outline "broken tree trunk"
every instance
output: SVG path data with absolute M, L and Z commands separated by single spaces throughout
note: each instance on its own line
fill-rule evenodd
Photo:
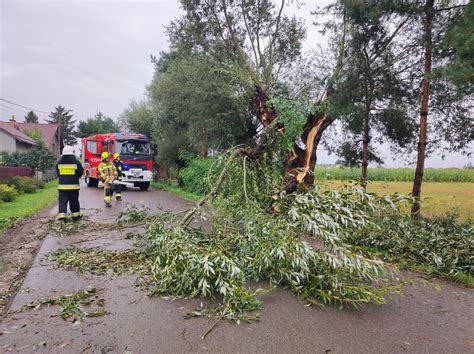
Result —
M 314 176 L 313 172 L 317 159 L 317 148 L 323 133 L 328 126 L 333 122 L 329 119 L 323 113 L 309 114 L 301 136 L 301 140 L 302 144 L 295 144 L 293 151 L 288 158 L 285 164 L 284 169 L 285 180 L 284 185 L 284 189 L 287 193 L 291 193 L 297 190 L 298 185 L 303 184 L 307 187 L 311 186 L 314 182 Z M 259 120 L 265 129 L 284 129 L 284 126 L 279 126 L 277 120 L 277 114 L 273 108 L 267 106 L 267 102 L 268 98 L 266 92 L 261 87 L 257 86 L 252 106 Z M 262 135 L 261 140 L 254 153 L 246 155 L 257 159 L 265 149 L 266 139 L 266 135 Z
M 414 201 L 411 212 L 413 217 L 418 217 L 420 210 L 420 202 L 421 188 L 424 171 L 424 164 L 426 155 L 427 135 L 427 122 L 429 103 L 429 98 L 430 80 L 429 76 L 431 72 L 432 58 L 432 29 L 434 13 L 434 0 L 427 0 L 425 7 L 425 30 L 424 37 L 425 41 L 424 68 L 423 91 L 422 95 L 420 117 L 420 126 L 418 147 L 417 162 L 414 182 L 412 192 L 412 196 L 414 197 Z
M 332 122 L 322 113 L 317 113 L 309 116 L 306 124 L 305 125 L 301 139 L 305 146 L 301 144 L 295 144 L 294 153 L 289 157 L 285 166 L 285 179 L 284 188 L 287 193 L 295 192 L 299 184 L 303 184 L 307 187 L 311 186 L 314 182 L 314 170 L 317 159 L 317 149 L 323 133 Z

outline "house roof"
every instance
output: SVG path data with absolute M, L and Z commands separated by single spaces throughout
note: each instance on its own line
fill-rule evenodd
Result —
M 18 141 L 31 145 L 37 145 L 35 141 L 25 134 L 11 126 L 8 122 L 1 122 L 0 120 L 0 129 L 13 137 Z
M 20 130 L 30 132 L 34 129 L 36 129 L 40 131 L 45 142 L 47 146 L 51 146 L 51 143 L 54 142 L 56 133 L 58 128 L 57 124 L 35 123 L 16 123 L 17 126 Z

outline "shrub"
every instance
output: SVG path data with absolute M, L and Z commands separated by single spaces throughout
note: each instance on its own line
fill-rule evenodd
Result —
M 32 181 L 37 188 L 38 189 L 44 189 L 46 187 L 46 183 L 43 181 L 39 179 L 35 178 L 33 178 Z
M 17 195 L 17 191 L 15 187 L 16 186 L 10 186 L 6 184 L 0 184 L 0 200 L 4 201 L 5 202 L 10 202 L 14 201 Z
M 212 159 L 201 159 L 197 158 L 188 161 L 188 166 L 180 171 L 179 175 L 178 184 L 182 187 L 187 191 L 201 195 L 208 193 L 210 189 L 209 180 L 209 174 L 213 168 L 214 160 Z
M 38 191 L 38 184 L 36 179 L 34 178 L 23 176 L 15 176 L 9 181 L 9 185 L 10 184 L 16 187 L 16 188 L 20 193 L 24 192 L 25 193 L 34 193 L 37 189 Z

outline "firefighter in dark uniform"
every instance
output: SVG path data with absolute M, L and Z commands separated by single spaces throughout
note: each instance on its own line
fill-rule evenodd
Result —
M 120 157 L 119 153 L 115 153 L 113 156 L 113 163 L 117 171 L 118 179 L 120 181 L 122 181 L 122 177 L 124 176 L 123 169 L 123 163 L 120 159 Z M 122 201 L 122 188 L 123 188 L 121 184 L 114 184 L 115 188 L 116 198 L 117 201 Z
M 79 180 L 83 172 L 83 168 L 80 162 L 75 158 L 73 146 L 65 146 L 63 149 L 62 156 L 56 165 L 56 169 L 59 181 L 58 186 L 58 205 L 59 209 L 57 218 L 61 220 L 67 220 L 67 206 L 69 205 L 71 212 L 71 216 L 74 221 L 78 220 L 81 216 L 80 214 L 79 193 L 80 187 Z

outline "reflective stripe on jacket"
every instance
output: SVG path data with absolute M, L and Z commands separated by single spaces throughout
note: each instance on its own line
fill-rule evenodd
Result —
M 80 188 L 79 180 L 83 172 L 83 168 L 80 162 L 76 160 L 75 156 L 69 155 L 65 155 L 60 159 L 56 165 L 56 169 L 58 177 L 58 190 L 79 190 Z
M 110 178 L 111 177 L 113 177 L 113 179 L 117 178 L 117 170 L 112 162 L 103 162 L 99 164 L 98 169 L 99 174 L 100 178 L 104 181 Z

